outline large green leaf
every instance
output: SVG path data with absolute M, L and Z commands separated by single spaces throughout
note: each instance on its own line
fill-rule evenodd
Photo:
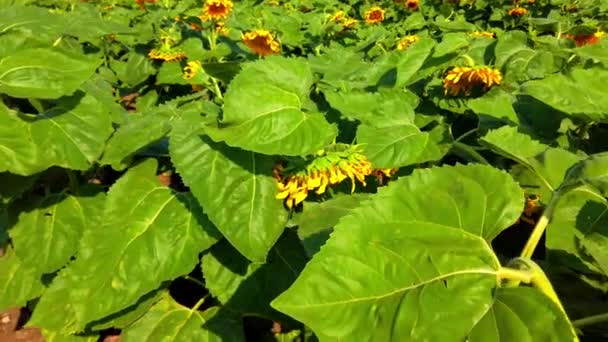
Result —
M 566 185 L 571 185 L 586 184 L 590 185 L 602 193 L 603 195 L 608 197 L 608 152 L 599 153 L 590 155 L 589 158 L 583 160 L 578 163 L 568 171 Z
M 580 158 L 575 154 L 559 148 L 552 148 L 533 139 L 529 136 L 519 132 L 516 127 L 509 126 L 505 126 L 498 129 L 490 131 L 480 140 L 485 144 L 489 146 L 493 151 L 512 159 L 534 172 L 544 185 L 553 191 L 557 189 L 561 184 L 569 168 L 575 164 Z
M 342 219 L 323 248 L 312 258 L 294 285 L 271 303 L 273 307 L 303 322 L 319 334 L 336 339 L 366 341 L 402 341 L 406 340 L 461 341 L 471 332 L 477 322 L 492 309 L 496 298 L 497 274 L 500 264 L 489 245 L 489 241 L 514 222 L 522 210 L 522 192 L 510 176 L 489 166 L 468 165 L 419 170 L 380 189 L 375 198 Z
M 483 96 L 478 98 L 467 101 L 467 106 L 479 117 L 480 126 L 489 126 L 490 124 L 505 123 L 513 125 L 517 125 L 520 121 L 513 107 L 514 97 L 499 88 L 495 88 Z
M 519 341 L 525 342 L 546 341 L 572 341 L 574 337 L 572 333 L 571 328 L 560 309 L 548 297 L 532 288 L 519 287 L 521 288 L 501 288 L 497 289 L 492 307 L 476 325 L 469 336 L 469 342 L 496 342 Z
M 27 123 L 11 112 L 0 103 L 0 172 L 8 171 L 20 175 L 31 175 L 45 169 L 46 168 L 42 159 L 41 152 L 32 141 L 28 123 Z
M 163 298 L 156 304 L 139 320 L 121 333 L 121 341 L 148 342 L 156 341 L 169 342 L 192 341 L 208 342 L 215 341 L 219 342 L 226 341 L 236 342 L 245 341 L 243 330 L 239 319 L 223 313 L 221 309 L 214 307 L 202 312 L 195 309 L 190 309 L 177 303 L 166 293 Z
M 575 49 L 574 52 L 578 55 L 585 58 L 590 58 L 601 63 L 608 68 L 608 43 L 603 38 L 599 44 L 586 45 L 580 48 Z
M 339 111 L 343 117 L 352 120 L 357 120 L 375 127 L 382 127 L 403 124 L 411 124 L 414 119 L 414 110 L 416 97 L 410 93 L 395 89 L 387 90 L 382 90 L 374 93 L 357 90 L 345 91 L 336 91 L 327 89 L 323 91 L 326 98 L 332 107 Z
M 90 95 L 85 95 L 66 98 L 62 98 L 55 107 L 38 115 L 36 120 L 31 126 L 30 130 L 32 139 L 45 156 L 48 165 L 55 165 L 78 170 L 86 170 L 98 159 L 103 151 L 105 142 L 112 132 L 111 118 L 96 98 Z
M 157 164 L 155 160 L 148 160 L 132 168 L 112 186 L 107 196 L 102 225 L 99 229 L 87 230 L 82 239 L 77 259 L 66 268 L 53 282 L 50 288 L 41 299 L 30 324 L 54 330 L 80 331 L 90 322 L 103 318 L 133 304 L 143 295 L 157 288 L 164 281 L 171 280 L 191 271 L 197 263 L 198 254 L 215 243 L 218 235 L 191 196 L 173 193 L 170 189 L 160 185 L 155 175 Z M 69 308 L 61 319 L 51 317 L 58 306 L 65 306 Z M 74 315 L 74 322 L 70 316 L 70 310 Z M 64 326 L 57 326 L 61 322 Z
M 176 120 L 170 134 L 170 152 L 171 158 L 178 172 L 202 206 L 212 222 L 239 252 L 253 262 L 263 262 L 268 252 L 280 236 L 287 221 L 287 213 L 281 201 L 275 198 L 277 190 L 276 180 L 271 176 L 274 160 L 270 157 L 229 147 L 220 143 L 215 143 L 201 133 L 202 119 L 194 117 Z
M 307 63 L 299 60 L 278 57 L 263 60 L 247 65 L 232 81 L 225 96 L 223 120 L 219 127 L 208 126 L 207 132 L 215 141 L 223 141 L 229 145 L 264 154 L 303 155 L 315 152 L 330 143 L 337 134 L 336 128 L 327 122 L 322 114 L 315 111 L 309 103 L 309 95 L 313 80 L 313 75 Z
M 401 56 L 397 63 L 397 78 L 395 87 L 401 87 L 412 83 L 413 76 L 417 73 L 433 50 L 435 43 L 432 39 L 422 39 L 409 47 L 404 51 L 400 52 Z
M 15 251 L 25 265 L 41 274 L 50 273 L 65 265 L 76 252 L 80 238 L 84 230 L 90 224 L 87 214 L 91 211 L 103 209 L 104 195 L 99 195 L 92 197 L 77 197 L 64 194 L 55 194 L 46 197 L 32 209 L 21 214 L 14 227 L 9 231 Z
M 19 51 L 0 60 L 0 92 L 19 98 L 39 98 L 52 99 L 71 94 L 92 75 L 95 70 L 101 63 L 101 59 L 75 55 L 70 55 L 56 50 L 45 48 L 33 48 Z
M 51 166 L 61 166 L 67 168 L 79 170 L 86 170 L 98 159 L 103 150 L 106 139 L 110 136 L 112 129 L 110 117 L 104 108 L 94 96 L 79 94 L 74 96 L 61 98 L 55 107 L 37 115 L 34 120 L 25 120 L 7 109 L 0 106 L 0 134 L 0 171 L 7 171 L 21 175 L 30 175 L 41 171 Z
M 546 232 L 546 244 L 549 259 L 556 264 L 564 264 L 580 272 L 589 273 L 594 272 L 608 274 L 608 265 L 606 261 L 608 257 L 608 212 L 608 201 L 594 189 L 586 185 L 568 192 L 560 198 Z
M 364 152 L 368 157 L 374 167 L 379 168 L 389 168 L 406 166 L 424 161 L 420 157 L 425 149 L 430 137 L 427 132 L 421 132 L 416 125 L 410 124 L 378 128 L 363 124 L 358 127 L 357 134 L 357 140 L 358 144 L 362 144 L 364 148 Z
M 289 287 L 297 278 L 307 261 L 306 254 L 295 232 L 287 230 L 269 253 L 266 263 L 251 263 L 227 242 L 216 244 L 202 259 L 202 268 L 206 287 L 228 310 L 238 312 L 244 315 L 253 315 L 284 322 L 291 320 L 270 307 L 270 302 Z
M 522 31 L 511 31 L 500 34 L 495 48 L 496 66 L 504 72 L 505 76 L 505 81 L 522 81 L 531 78 L 538 78 L 543 77 L 547 74 L 554 71 L 554 65 L 553 56 L 550 52 L 529 47 L 528 40 L 528 35 Z
M 41 274 L 22 263 L 12 249 L 8 249 L 6 254 L 0 258 L 0 310 L 4 310 L 12 307 L 22 307 L 29 300 L 39 296 L 45 289 L 41 279 Z
M 114 170 L 121 170 L 125 168 L 129 165 L 128 158 L 139 150 L 156 141 L 166 136 L 170 129 L 170 115 L 164 111 L 159 111 L 145 115 L 136 117 L 130 120 L 124 125 L 117 130 L 107 143 L 101 162 L 101 164 L 110 164 Z
M 297 232 L 306 251 L 309 256 L 313 256 L 328 239 L 333 227 L 337 224 L 342 217 L 350 213 L 351 210 L 359 206 L 361 202 L 369 198 L 370 194 L 356 193 L 347 195 L 343 194 L 339 194 L 329 200 L 322 202 L 304 202 L 303 211 L 294 215 L 293 223 L 297 225 Z
M 529 81 L 523 84 L 520 91 L 525 94 L 529 95 L 550 106 L 556 109 L 572 116 L 591 121 L 604 121 L 608 119 L 608 99 L 605 95 L 604 87 L 608 82 L 608 70 L 604 70 L 597 68 L 589 69 L 575 68 L 567 75 L 559 74 L 555 74 L 540 80 Z

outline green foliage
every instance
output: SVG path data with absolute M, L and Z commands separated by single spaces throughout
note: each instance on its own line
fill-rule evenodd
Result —
M 24 306 L 31 314 L 24 327 L 38 328 L 48 341 L 96 341 L 110 330 L 126 341 L 577 341 L 579 335 L 591 340 L 608 340 L 605 294 L 608 289 L 608 132 L 606 86 L 608 79 L 608 6 L 602 1 L 419 1 L 417 10 L 399 0 L 374 2 L 386 12 L 381 23 L 365 22 L 370 2 L 337 0 L 319 1 L 234 1 L 224 18 L 204 18 L 204 1 L 59 0 L 0 0 L 0 310 Z M 509 12 L 516 5 L 528 10 L 522 17 Z

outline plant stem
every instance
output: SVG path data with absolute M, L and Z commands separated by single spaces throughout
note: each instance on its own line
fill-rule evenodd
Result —
M 467 137 L 477 132 L 478 130 L 478 128 L 474 128 L 466 132 L 460 136 L 455 140 L 455 142 L 459 142 L 466 138 Z
M 193 312 L 197 311 L 199 307 L 203 304 L 208 296 L 208 294 L 204 296 L 191 308 L 191 312 Z
M 483 164 L 489 165 L 490 163 L 480 154 L 474 149 L 471 147 L 467 145 L 460 142 L 455 141 L 453 145 L 453 147 L 459 149 L 467 154 L 471 157 L 476 161 Z
M 78 194 L 79 192 L 79 184 L 78 179 L 74 171 L 68 169 L 67 172 L 69 183 L 69 188 L 72 194 Z
M 513 284 L 516 286 L 521 282 L 528 284 L 532 282 L 532 277 L 533 279 L 534 274 L 528 271 L 524 270 L 515 269 L 507 267 L 501 267 L 498 272 L 497 276 L 498 276 L 499 280 L 509 280 L 509 288 Z
M 602 313 L 604 314 L 600 314 L 587 317 L 573 321 L 572 322 L 573 326 L 578 327 L 595 324 L 603 322 L 608 321 L 608 313 Z
M 184 276 L 184 279 L 189 280 L 195 283 L 203 288 L 206 288 L 204 283 L 197 279 L 190 276 Z
M 554 192 L 552 197 L 548 205 L 545 209 L 541 217 L 537 222 L 520 255 L 523 258 L 531 258 L 549 222 L 557 203 L 561 196 L 561 192 L 559 191 Z

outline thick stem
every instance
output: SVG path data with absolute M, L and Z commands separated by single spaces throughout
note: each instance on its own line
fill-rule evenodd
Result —
M 561 191 L 555 191 L 549 203 L 545 209 L 542 215 L 536 224 L 531 235 L 530 236 L 520 255 L 523 258 L 531 258 L 548 224 L 558 202 L 561 196 Z
M 595 324 L 604 322 L 608 321 L 608 313 L 602 313 L 604 314 L 600 314 L 587 317 L 580 319 L 578 319 L 572 322 L 573 326 L 578 327 L 576 328 L 580 327 Z

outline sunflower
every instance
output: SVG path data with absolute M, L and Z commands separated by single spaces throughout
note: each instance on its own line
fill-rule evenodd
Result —
M 457 66 L 449 70 L 445 76 L 443 86 L 445 94 L 448 94 L 452 96 L 457 96 L 462 93 L 466 96 L 470 95 L 472 90 L 476 88 L 483 87 L 483 90 L 487 90 L 494 85 L 499 85 L 502 81 L 502 74 L 496 69 L 488 67 L 463 67 Z
M 203 7 L 203 14 L 200 19 L 204 21 L 213 20 L 221 20 L 226 18 L 229 14 L 233 8 L 233 4 L 231 0 L 207 0 Z
M 292 208 L 305 200 L 311 191 L 319 195 L 325 193 L 330 186 L 337 185 L 348 179 L 351 181 L 351 193 L 354 192 L 357 182 L 366 187 L 366 176 L 372 175 L 389 177 L 395 173 L 396 169 L 373 170 L 368 158 L 359 152 L 358 146 L 340 145 L 337 150 L 328 151 L 324 150 L 302 166 L 288 168 L 288 163 L 277 163 L 273 169 L 273 175 L 277 182 L 278 191 L 275 198 L 285 200 L 288 208 Z
M 507 13 L 511 16 L 514 17 L 519 17 L 523 16 L 528 13 L 528 10 L 525 8 L 519 7 L 515 7 L 510 9 L 509 9 Z
M 155 3 L 158 1 L 156 0 L 135 0 L 135 1 L 139 6 L 141 10 L 145 9 L 145 3 Z
M 203 69 L 200 61 L 189 61 L 186 67 L 184 67 L 183 72 L 183 78 L 187 80 L 190 80 L 196 76 L 199 72 L 203 71 Z
M 579 34 L 575 35 L 571 34 L 566 34 L 566 38 L 571 40 L 574 41 L 574 42 L 577 47 L 581 47 L 587 45 L 595 44 L 599 42 L 601 38 L 606 34 L 602 31 L 598 31 L 592 34 Z
M 364 13 L 364 18 L 366 23 L 370 24 L 374 24 L 382 22 L 384 20 L 384 16 L 385 12 L 381 7 L 376 6 L 371 8 Z
M 403 37 L 399 42 L 397 46 L 397 50 L 404 50 L 408 48 L 409 46 L 418 41 L 419 41 L 419 37 L 416 35 L 410 35 Z
M 475 32 L 470 32 L 469 35 L 473 37 L 481 37 L 496 38 L 496 34 L 492 32 L 482 31 L 473 31 Z
M 266 56 L 279 53 L 280 52 L 280 48 L 279 44 L 274 38 L 270 32 L 265 30 L 257 30 L 252 32 L 249 32 L 241 36 L 242 42 L 246 45 L 255 53 L 261 56 Z
M 154 48 L 147 54 L 150 59 L 167 61 L 165 62 L 179 61 L 185 58 L 185 54 L 182 52 L 176 49 L 164 47 L 159 48 Z
M 405 1 L 405 7 L 410 10 L 413 11 L 417 11 L 419 8 L 419 0 L 409 0 Z
M 225 27 L 225 23 L 221 21 L 217 21 L 215 25 L 215 31 L 219 34 L 224 36 L 228 36 L 229 32 L 229 29 Z
M 346 19 L 346 15 L 344 11 L 343 10 L 339 10 L 330 16 L 329 20 L 337 23 L 342 21 Z
M 351 18 L 349 18 L 345 20 L 344 21 L 342 25 L 343 25 L 344 29 L 351 29 L 355 28 L 358 22 L 358 20 Z

